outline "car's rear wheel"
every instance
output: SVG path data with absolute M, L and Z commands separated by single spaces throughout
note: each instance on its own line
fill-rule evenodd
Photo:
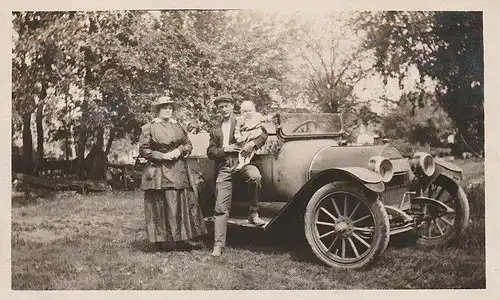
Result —
M 436 207 L 432 205 L 422 205 L 418 208 L 423 216 L 417 220 L 417 234 L 418 235 L 417 244 L 428 247 L 438 247 L 448 245 L 456 240 L 468 225 L 470 212 L 468 200 L 466 195 L 462 188 L 452 181 L 443 177 L 439 177 L 433 182 L 429 186 L 423 193 L 423 196 L 439 201 L 453 209 L 453 212 L 447 212 L 440 207 Z
M 357 183 L 351 182 L 333 182 L 325 185 L 316 191 L 307 205 L 304 221 L 306 239 L 314 254 L 324 263 L 333 267 L 355 269 L 366 267 L 381 256 L 388 244 L 390 235 L 390 227 L 387 213 L 381 201 L 377 199 L 377 195 L 368 191 Z

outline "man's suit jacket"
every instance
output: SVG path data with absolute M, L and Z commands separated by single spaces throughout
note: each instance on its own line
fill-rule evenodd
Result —
M 219 169 L 226 161 L 229 155 L 228 153 L 224 152 L 223 146 L 223 142 L 222 121 L 215 124 L 212 128 L 210 134 L 209 145 L 207 149 L 207 156 L 215 161 L 215 171 L 217 175 Z M 268 135 L 264 128 L 263 133 L 258 137 L 252 140 L 255 144 L 255 150 L 260 149 L 266 142 Z M 236 124 L 236 118 L 233 114 L 230 118 L 230 135 L 229 144 L 237 143 L 234 137 L 234 133 Z

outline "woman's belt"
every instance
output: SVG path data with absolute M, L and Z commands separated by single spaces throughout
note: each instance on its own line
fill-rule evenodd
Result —
M 168 147 L 160 145 L 152 145 L 151 148 L 153 151 L 157 151 L 163 153 L 167 153 L 177 148 L 177 146 L 173 147 Z

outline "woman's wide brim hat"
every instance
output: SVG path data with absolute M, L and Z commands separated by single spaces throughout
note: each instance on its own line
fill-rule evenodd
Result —
M 170 105 L 175 106 L 175 102 L 168 96 L 162 96 L 157 99 L 157 100 L 152 103 L 152 108 L 157 108 L 160 106 L 166 105 Z

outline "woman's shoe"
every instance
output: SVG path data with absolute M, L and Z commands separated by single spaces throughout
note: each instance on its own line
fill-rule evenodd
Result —
M 204 244 L 202 242 L 194 240 L 187 240 L 185 241 L 184 241 L 187 246 L 193 249 L 202 249 L 204 248 Z
M 172 250 L 174 247 L 175 246 L 168 242 L 156 242 L 152 244 L 154 252 L 163 252 Z

